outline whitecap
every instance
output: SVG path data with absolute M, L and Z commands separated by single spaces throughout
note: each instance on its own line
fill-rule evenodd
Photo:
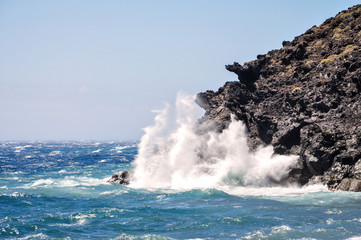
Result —
M 222 219 L 224 220 L 222 221 L 228 221 L 241 223 L 242 221 L 240 218 L 226 217 Z
M 94 214 L 77 214 L 79 215 L 72 216 L 71 219 L 75 219 L 76 221 L 75 225 L 84 225 L 87 221 L 87 220 L 91 218 L 95 218 L 97 216 Z
M 160 200 L 161 200 L 167 196 L 163 194 L 162 194 L 155 197 Z
M 12 180 L 17 180 L 21 179 L 17 176 L 13 176 L 15 177 L 7 177 L 1 179 Z
M 241 238 L 239 239 L 262 239 L 266 237 L 264 233 L 260 231 L 257 231 L 253 233 L 248 233 L 248 235 Z
M 330 192 L 325 185 L 313 185 L 301 187 L 297 185 L 280 186 L 270 187 L 245 187 L 239 186 L 226 185 L 217 188 L 223 191 L 228 194 L 238 196 L 263 196 L 274 197 L 283 196 L 294 197 L 307 194 L 319 192 Z
M 330 218 L 326 220 L 327 225 L 330 225 L 334 223 L 334 219 Z
M 89 177 L 80 177 L 68 176 L 63 179 L 57 181 L 56 186 L 57 187 L 69 187 L 84 186 L 89 187 L 87 186 L 91 186 L 106 185 L 110 183 L 107 183 L 108 177 L 106 178 L 101 179 Z
M 16 149 L 14 152 L 18 153 L 22 151 L 23 149 L 24 151 L 26 147 L 27 148 L 32 147 L 32 145 L 27 145 L 23 146 L 17 146 L 13 148 Z
M 280 225 L 282 226 L 278 226 L 272 227 L 272 231 L 271 232 L 272 234 L 277 233 L 284 232 L 292 230 L 292 228 L 287 225 Z
M 176 240 L 173 238 L 160 235 L 152 234 L 139 235 L 135 235 L 127 234 L 124 233 L 119 236 L 113 239 L 116 240 L 134 240 L 138 239 L 149 240 Z
M 111 183 L 107 183 L 108 178 L 98 179 L 100 178 L 84 177 L 66 176 L 65 178 L 61 179 L 41 179 L 37 180 L 30 184 L 27 184 L 22 187 L 27 188 L 43 188 L 54 187 L 58 188 L 71 187 L 87 187 L 91 186 L 106 185 Z
M 28 205 L 32 205 L 33 204 L 29 201 L 22 200 L 24 201 L 21 202 L 28 204 Z
M 343 212 L 341 210 L 337 209 L 327 209 L 325 212 L 325 214 L 330 214 L 328 215 L 335 214 L 340 214 Z
M 49 156 L 56 156 L 61 155 L 61 151 L 53 151 L 49 153 Z
M 47 235 L 42 233 L 37 233 L 39 234 L 34 234 L 26 236 L 21 238 L 16 238 L 19 240 L 35 239 L 49 239 L 49 235 L 48 237 Z
M 72 223 L 57 223 L 49 224 L 49 226 L 59 226 L 63 227 L 76 226 L 85 225 L 88 221 L 89 219 L 94 218 L 97 216 L 94 214 L 76 214 L 69 217 L 70 221 L 72 221 Z
M 40 180 L 36 180 L 31 186 L 31 187 L 42 186 L 48 186 L 54 182 L 54 180 L 50 179 L 38 179 Z
M 129 193 L 129 191 L 125 189 L 118 189 L 116 190 L 109 191 L 105 191 L 101 193 L 99 194 L 101 195 L 120 195 L 124 194 Z
M 115 151 L 117 153 L 122 153 L 125 149 L 137 147 L 137 146 L 136 144 L 132 144 L 132 145 L 121 146 L 117 146 L 111 149 L 111 151 Z
M 9 195 L 9 196 L 13 197 L 17 197 L 15 198 L 19 197 L 23 197 L 26 195 L 24 193 L 14 192 Z
M 115 147 L 112 149 L 111 150 L 115 151 L 122 150 L 130 147 L 128 146 L 118 146 L 116 147 Z
M 355 237 L 348 238 L 345 240 L 361 240 L 361 236 L 353 236 Z

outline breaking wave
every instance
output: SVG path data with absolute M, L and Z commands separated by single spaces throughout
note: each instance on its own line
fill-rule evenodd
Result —
M 82 176 L 80 177 L 72 176 L 68 176 L 62 179 L 49 178 L 45 179 L 38 179 L 31 183 L 21 186 L 25 189 L 49 188 L 67 188 L 83 186 L 84 187 L 89 187 L 108 184 L 107 182 L 108 178 L 98 179 L 99 178 L 86 177 Z
M 213 130 L 202 131 L 205 127 L 198 122 L 197 108 L 194 102 L 194 97 L 178 93 L 175 108 L 168 105 L 162 110 L 157 112 L 154 125 L 144 128 L 145 133 L 139 145 L 139 151 L 134 164 L 133 180 L 130 187 L 141 188 L 190 189 L 199 188 L 214 188 L 232 185 L 236 186 L 267 187 L 271 186 L 273 181 L 279 181 L 287 175 L 291 166 L 296 163 L 298 156 L 284 156 L 274 154 L 272 146 L 261 146 L 254 152 L 250 152 L 247 143 L 246 127 L 242 122 L 233 117 L 228 127 L 221 132 Z

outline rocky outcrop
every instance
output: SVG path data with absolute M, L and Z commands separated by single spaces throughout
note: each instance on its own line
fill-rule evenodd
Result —
M 130 180 L 130 173 L 126 171 L 124 171 L 120 174 L 113 174 L 112 177 L 106 182 L 113 183 L 118 183 L 124 185 L 128 185 Z
M 271 51 L 264 55 L 258 55 L 256 60 L 241 65 L 237 63 L 226 66 L 227 70 L 237 74 L 239 81 L 227 83 L 217 91 L 208 91 L 198 94 L 196 102 L 207 111 L 200 122 L 213 122 L 220 131 L 228 125 L 232 115 L 243 121 L 248 129 L 248 143 L 250 148 L 254 149 L 261 144 L 271 144 L 277 154 L 296 154 L 300 156 L 299 162 L 291 171 L 287 180 L 304 185 L 316 178 L 333 189 L 360 191 L 361 171 L 361 18 L 360 14 L 361 5 L 357 5 L 327 20 L 319 26 L 315 26 L 310 29 L 290 42 L 284 40 L 282 49 Z

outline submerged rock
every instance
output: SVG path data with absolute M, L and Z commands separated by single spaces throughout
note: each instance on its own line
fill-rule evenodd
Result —
M 277 154 L 292 154 L 300 156 L 298 164 L 294 166 L 286 180 L 304 185 L 316 177 L 333 189 L 360 191 L 361 171 L 361 19 L 361 5 L 357 5 L 327 20 L 319 26 L 315 26 L 310 29 L 290 42 L 283 42 L 283 47 L 278 50 L 273 50 L 264 55 L 258 55 L 256 60 L 243 64 L 236 63 L 226 66 L 226 69 L 238 75 L 239 81 L 227 83 L 217 91 L 208 91 L 197 94 L 196 103 L 207 111 L 200 122 L 212 122 L 221 131 L 227 127 L 231 120 L 231 114 L 246 124 L 248 131 L 248 146 L 254 150 L 259 146 L 271 144 Z
M 124 185 L 128 185 L 130 180 L 130 175 L 128 171 L 124 171 L 120 174 L 113 174 L 111 178 L 106 182 L 114 183 L 118 183 Z

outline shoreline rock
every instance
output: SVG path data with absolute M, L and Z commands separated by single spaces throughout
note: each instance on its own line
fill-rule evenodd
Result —
M 292 168 L 286 181 L 304 185 L 310 182 L 313 178 L 317 177 L 331 189 L 336 189 L 354 191 L 360 191 L 361 169 L 361 5 L 357 5 L 328 19 L 319 26 L 314 26 L 310 29 L 290 42 L 284 40 L 282 49 L 271 51 L 264 55 L 258 55 L 256 60 L 242 64 L 236 63 L 226 66 L 227 70 L 237 74 L 239 81 L 227 82 L 217 91 L 206 91 L 197 95 L 196 103 L 206 111 L 200 122 L 212 122 L 220 132 L 229 125 L 232 114 L 245 123 L 248 130 L 248 145 L 252 151 L 260 145 L 273 145 L 276 154 L 291 154 L 300 156 L 297 166 Z

